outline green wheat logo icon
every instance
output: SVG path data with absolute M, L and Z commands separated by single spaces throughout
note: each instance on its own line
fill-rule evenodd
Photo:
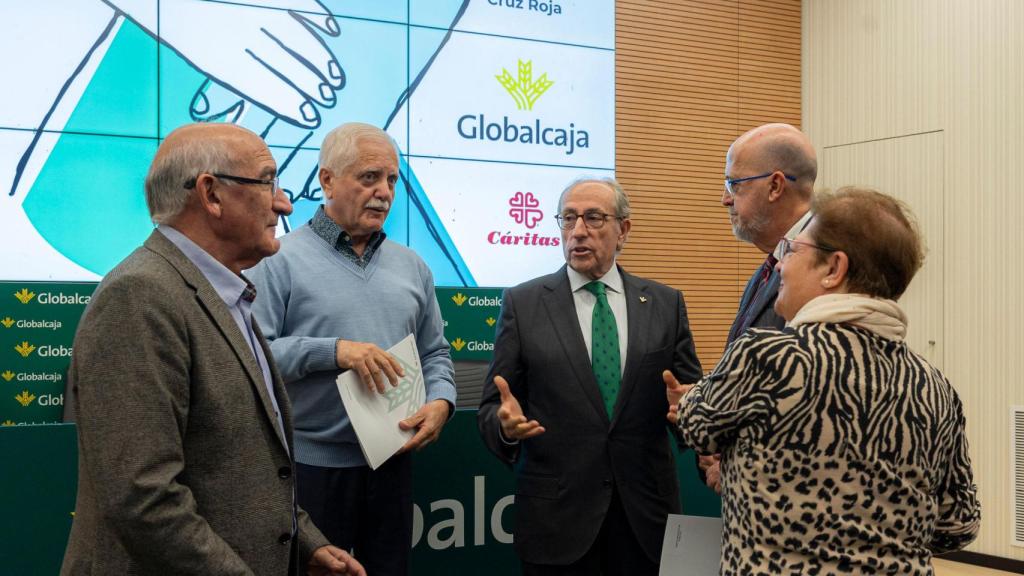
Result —
M 524 62 L 518 59 L 518 78 L 513 77 L 504 67 L 501 74 L 495 76 L 498 81 L 512 97 L 519 110 L 532 110 L 535 103 L 555 82 L 548 80 L 546 72 L 533 81 L 532 60 Z

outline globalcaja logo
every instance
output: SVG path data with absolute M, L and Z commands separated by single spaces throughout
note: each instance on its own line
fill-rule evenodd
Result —
M 2 423 L 2 426 L 6 427 L 9 426 L 14 426 L 16 423 L 12 421 L 9 418 Z
M 509 214 L 517 224 L 525 224 L 526 228 L 533 229 L 536 225 L 543 217 L 543 211 L 539 209 L 539 202 L 532 192 L 517 192 L 509 200 L 510 209 Z
M 30 394 L 28 390 L 23 390 L 21 393 L 15 396 L 15 400 L 16 400 L 20 403 L 22 407 L 26 407 L 34 401 L 36 397 L 34 394 Z
M 0 324 L 2 324 L 5 328 L 9 328 L 15 323 L 14 319 L 13 319 L 9 317 L 6 317 L 2 320 L 0 320 Z
M 514 100 L 518 110 L 532 110 L 535 103 L 550 87 L 554 85 L 554 81 L 547 79 L 547 73 L 543 73 L 536 81 L 532 80 L 532 61 L 526 61 L 518 60 L 518 75 L 515 79 L 506 69 L 502 67 L 502 74 L 494 76 Z
M 32 292 L 25 288 L 22 288 L 19 292 L 15 292 L 14 295 L 22 304 L 26 304 L 31 301 L 35 294 L 36 293 Z
M 2 373 L 0 373 L 0 377 L 2 377 L 5 381 L 10 382 L 16 375 L 15 373 L 9 370 L 7 370 Z
M 22 343 L 15 346 L 14 349 L 23 357 L 28 357 L 37 347 L 31 344 L 24 340 Z
M 540 118 L 536 118 L 533 123 L 518 124 L 506 115 L 499 121 L 489 122 L 483 112 L 476 114 L 464 114 L 458 119 L 456 127 L 459 136 L 468 140 L 486 141 L 520 145 L 537 145 L 563 148 L 566 155 L 572 155 L 577 149 L 589 148 L 589 133 L 584 129 L 577 129 L 574 122 L 569 122 L 567 126 L 552 126 Z M 502 73 L 495 76 L 499 83 L 512 98 L 518 110 L 532 111 L 536 103 L 555 83 L 543 72 L 535 81 L 533 77 L 533 60 L 523 61 L 519 58 L 516 78 L 503 67 Z
M 488 326 L 492 327 L 496 324 L 496 320 L 492 317 L 488 317 L 485 321 Z
M 465 295 L 459 292 L 450 298 L 456 305 L 460 307 L 466 302 L 467 298 Z
M 454 347 L 456 351 L 460 351 L 466 346 L 466 342 L 460 337 L 456 337 L 451 343 L 452 347 Z
M 514 223 L 525 226 L 528 230 L 536 227 L 543 217 L 544 213 L 539 207 L 540 203 L 533 193 L 518 191 L 507 200 L 510 207 L 508 213 Z M 515 233 L 511 230 L 502 231 L 494 230 L 487 234 L 487 243 L 494 245 L 527 246 L 560 246 L 560 238 L 556 236 L 544 236 L 535 232 L 526 231 L 521 233 Z

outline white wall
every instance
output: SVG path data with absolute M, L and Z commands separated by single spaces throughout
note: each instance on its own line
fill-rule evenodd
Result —
M 982 530 L 971 551 L 1024 561 L 1024 548 L 1012 546 L 1009 406 L 1024 403 L 1024 181 L 1024 0 L 803 0 L 803 123 L 820 154 L 822 187 L 856 184 L 872 185 L 907 200 L 918 214 L 930 249 L 929 260 L 905 300 L 910 313 L 910 342 L 940 365 L 965 401 L 974 470 L 983 509 Z

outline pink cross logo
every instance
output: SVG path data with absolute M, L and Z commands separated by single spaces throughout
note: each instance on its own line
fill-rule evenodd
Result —
M 509 214 L 517 224 L 525 224 L 527 228 L 533 229 L 539 221 L 543 218 L 543 212 L 538 208 L 539 202 L 532 192 L 524 192 L 517 191 L 509 200 L 510 209 Z

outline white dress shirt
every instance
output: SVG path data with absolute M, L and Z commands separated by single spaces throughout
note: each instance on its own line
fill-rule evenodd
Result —
M 622 277 L 614 261 L 612 267 L 604 276 L 598 279 L 606 285 L 606 294 L 609 305 L 615 318 L 618 334 L 620 354 L 620 376 L 624 371 L 628 341 L 627 306 Z M 592 319 L 593 311 L 598 298 L 584 287 L 592 280 L 568 266 L 566 268 L 573 295 L 579 325 L 584 339 L 589 357 L 591 356 L 592 338 Z

